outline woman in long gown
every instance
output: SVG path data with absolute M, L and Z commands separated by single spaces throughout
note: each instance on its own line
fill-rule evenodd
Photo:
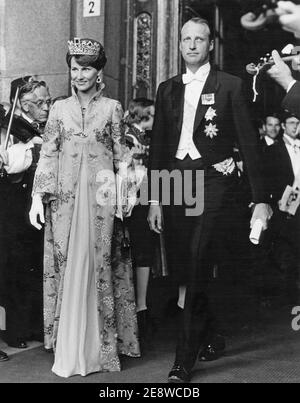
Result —
M 45 223 L 44 292 L 45 349 L 54 349 L 56 357 L 52 371 L 63 378 L 78 374 L 83 376 L 95 372 L 120 370 L 119 353 L 135 357 L 139 356 L 139 350 L 133 286 L 130 273 L 124 271 L 114 276 L 111 269 L 111 251 L 116 199 L 115 173 L 122 158 L 123 136 L 120 123 L 124 113 L 119 102 L 106 98 L 102 95 L 101 74 L 106 62 L 104 50 L 101 44 L 93 40 L 76 38 L 69 43 L 67 62 L 72 74 L 73 93 L 70 98 L 55 103 L 50 113 L 34 184 L 32 208 L 30 214 L 32 225 L 39 227 L 38 218 Z M 44 218 L 43 204 L 47 204 Z

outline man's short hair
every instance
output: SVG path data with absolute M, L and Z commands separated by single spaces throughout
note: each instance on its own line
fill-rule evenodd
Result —
M 263 119 L 263 124 L 266 124 L 267 123 L 267 119 L 271 117 L 272 118 L 278 119 L 279 121 L 280 122 L 281 122 L 281 118 L 279 114 L 276 112 L 269 112 L 271 113 L 267 113 Z
M 299 117 L 294 114 L 291 113 L 287 111 L 286 111 L 282 114 L 282 118 L 281 120 L 283 124 L 286 124 L 286 121 L 291 118 L 297 118 L 295 119 L 300 120 Z
M 20 88 L 19 97 L 20 102 L 24 97 L 25 95 L 33 92 L 38 88 L 43 87 L 47 89 L 48 88 L 46 82 L 44 81 L 31 81 L 29 82 Z
M 184 25 L 187 23 L 192 22 L 196 24 L 205 25 L 209 28 L 210 33 L 209 34 L 209 38 L 210 40 L 214 40 L 215 36 L 214 28 L 213 24 L 210 23 L 207 19 L 200 17 L 194 17 L 186 21 Z
M 29 93 L 33 92 L 36 88 L 43 87 L 47 88 L 47 85 L 45 81 L 39 81 L 33 76 L 25 76 L 20 78 L 16 79 L 11 82 L 10 101 L 11 105 L 13 103 L 17 90 L 18 87 L 19 89 L 19 100 L 20 100 L 28 93 Z
M 34 77 L 30 76 L 25 76 L 15 79 L 11 82 L 10 97 L 10 103 L 12 104 L 16 94 L 17 90 L 17 88 L 20 88 L 24 86 L 30 82 L 35 80 Z

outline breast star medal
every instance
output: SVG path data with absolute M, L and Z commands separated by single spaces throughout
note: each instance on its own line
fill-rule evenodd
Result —
M 210 106 L 206 113 L 205 117 L 206 121 L 212 121 L 216 116 L 217 118 L 217 115 L 216 110 L 211 107 Z
M 205 132 L 206 136 L 211 138 L 212 139 L 218 135 L 219 130 L 216 125 L 217 124 L 213 124 L 211 123 L 205 127 Z

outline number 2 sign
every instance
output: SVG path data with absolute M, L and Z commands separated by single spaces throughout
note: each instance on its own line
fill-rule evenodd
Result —
M 84 17 L 88 17 L 99 16 L 101 15 L 101 0 L 84 0 Z

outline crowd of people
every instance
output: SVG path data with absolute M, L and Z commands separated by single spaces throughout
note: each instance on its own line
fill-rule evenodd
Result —
M 104 96 L 103 72 L 107 60 L 103 46 L 93 39 L 75 39 L 68 42 L 67 63 L 72 81 L 72 96 L 52 100 L 46 83 L 29 76 L 12 81 L 9 112 L 1 115 L 0 240 L 0 304 L 6 310 L 6 329 L 3 336 L 8 345 L 25 350 L 29 340 L 43 341 L 46 352 L 54 354 L 53 372 L 62 377 L 121 370 L 120 355 L 139 357 L 143 351 L 143 341 L 151 320 L 146 303 L 150 274 L 162 275 L 162 258 L 158 263 L 156 257 L 166 254 L 172 280 L 178 289 L 178 340 L 175 361 L 168 378 L 169 383 L 189 382 L 197 356 L 202 361 L 217 359 L 225 350 L 225 340 L 219 327 L 207 287 L 212 263 L 211 244 L 225 236 L 228 217 L 232 217 L 233 199 L 243 177 L 249 188 L 250 229 L 259 222 L 269 235 L 254 259 L 258 265 L 264 262 L 263 272 L 276 261 L 285 273 L 285 289 L 290 303 L 297 303 L 299 216 L 300 129 L 299 82 L 294 80 L 290 69 L 281 59 L 277 52 L 273 52 L 274 65 L 267 73 L 287 91 L 280 116 L 272 113 L 265 117 L 259 134 L 253 125 L 242 81 L 237 77 L 215 70 L 210 63 L 210 53 L 214 47 L 214 34 L 209 22 L 201 18 L 193 18 L 184 25 L 181 32 L 180 49 L 187 71 L 159 85 L 156 102 L 143 98 L 132 100 L 124 113 L 120 103 Z M 153 189 L 157 172 L 180 173 L 183 179 L 182 188 L 191 190 L 191 199 L 176 203 L 176 180 L 169 185 L 170 205 L 163 204 L 165 187 Z M 147 177 L 150 191 L 147 206 L 138 203 Z M 285 21 L 280 8 L 281 21 L 291 30 L 294 25 L 290 18 Z M 199 186 L 203 201 L 201 213 L 197 209 Z M 9 360 L 5 352 L 0 352 L 0 361 Z M 263 286 L 264 297 L 269 297 L 267 289 Z M 236 158 L 235 151 L 238 147 L 240 158 Z M 199 184 L 199 171 L 204 181 Z M 195 207 L 196 214 L 188 214 Z

